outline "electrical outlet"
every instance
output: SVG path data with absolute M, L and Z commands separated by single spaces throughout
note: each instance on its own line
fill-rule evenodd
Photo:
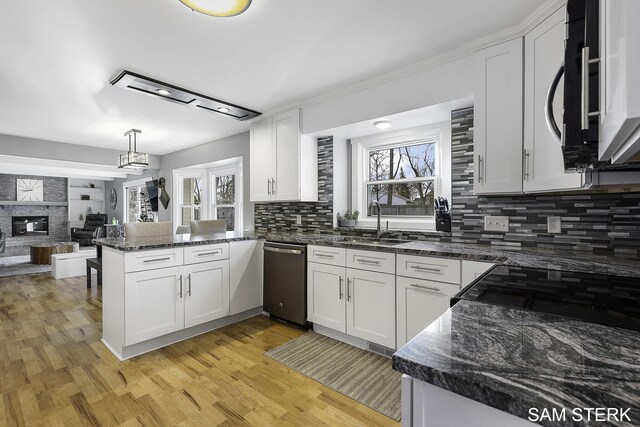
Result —
M 552 233 L 557 234 L 561 233 L 562 231 L 561 217 L 554 217 L 551 216 L 547 217 L 547 223 L 548 233 Z
M 484 230 L 486 231 L 509 232 L 509 216 L 484 216 Z
M 296 216 L 295 214 L 296 225 L 301 225 L 302 221 L 301 223 L 301 215 L 297 214 Z

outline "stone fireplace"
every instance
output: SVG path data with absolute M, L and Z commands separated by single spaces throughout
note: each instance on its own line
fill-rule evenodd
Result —
M 49 236 L 49 216 L 12 216 L 11 221 L 12 227 L 12 237 Z

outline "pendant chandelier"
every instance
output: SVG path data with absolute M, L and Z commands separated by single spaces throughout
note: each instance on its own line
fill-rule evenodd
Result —
M 132 129 L 123 134 L 126 138 L 128 135 L 129 145 L 129 149 L 127 153 L 120 155 L 118 168 L 142 170 L 147 168 L 149 163 L 149 155 L 146 153 L 137 152 L 137 140 L 136 135 L 142 130 Z
M 178 0 L 188 7 L 193 10 L 207 15 L 219 17 L 230 17 L 238 15 L 242 13 L 248 9 L 251 3 L 251 0 Z

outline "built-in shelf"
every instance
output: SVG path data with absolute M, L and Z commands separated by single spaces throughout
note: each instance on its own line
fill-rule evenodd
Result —
M 5 206 L 68 206 L 68 202 L 63 202 L 45 201 L 39 202 L 41 201 L 0 201 L 0 206 L 4 207 Z

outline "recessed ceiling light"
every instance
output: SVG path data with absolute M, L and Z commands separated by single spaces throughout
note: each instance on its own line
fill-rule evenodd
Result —
M 218 111 L 224 113 L 229 113 L 231 110 L 228 108 L 224 107 L 220 107 L 216 109 Z
M 251 0 L 178 0 L 188 7 L 193 10 L 207 15 L 219 17 L 229 17 L 238 15 L 247 10 L 251 3 Z
M 374 126 L 379 129 L 386 129 L 390 127 L 391 126 L 391 122 L 387 120 L 381 120 L 373 123 L 373 127 Z
M 172 93 L 168 90 L 164 89 L 159 89 L 155 91 L 160 95 L 165 96 L 170 96 L 171 94 Z

